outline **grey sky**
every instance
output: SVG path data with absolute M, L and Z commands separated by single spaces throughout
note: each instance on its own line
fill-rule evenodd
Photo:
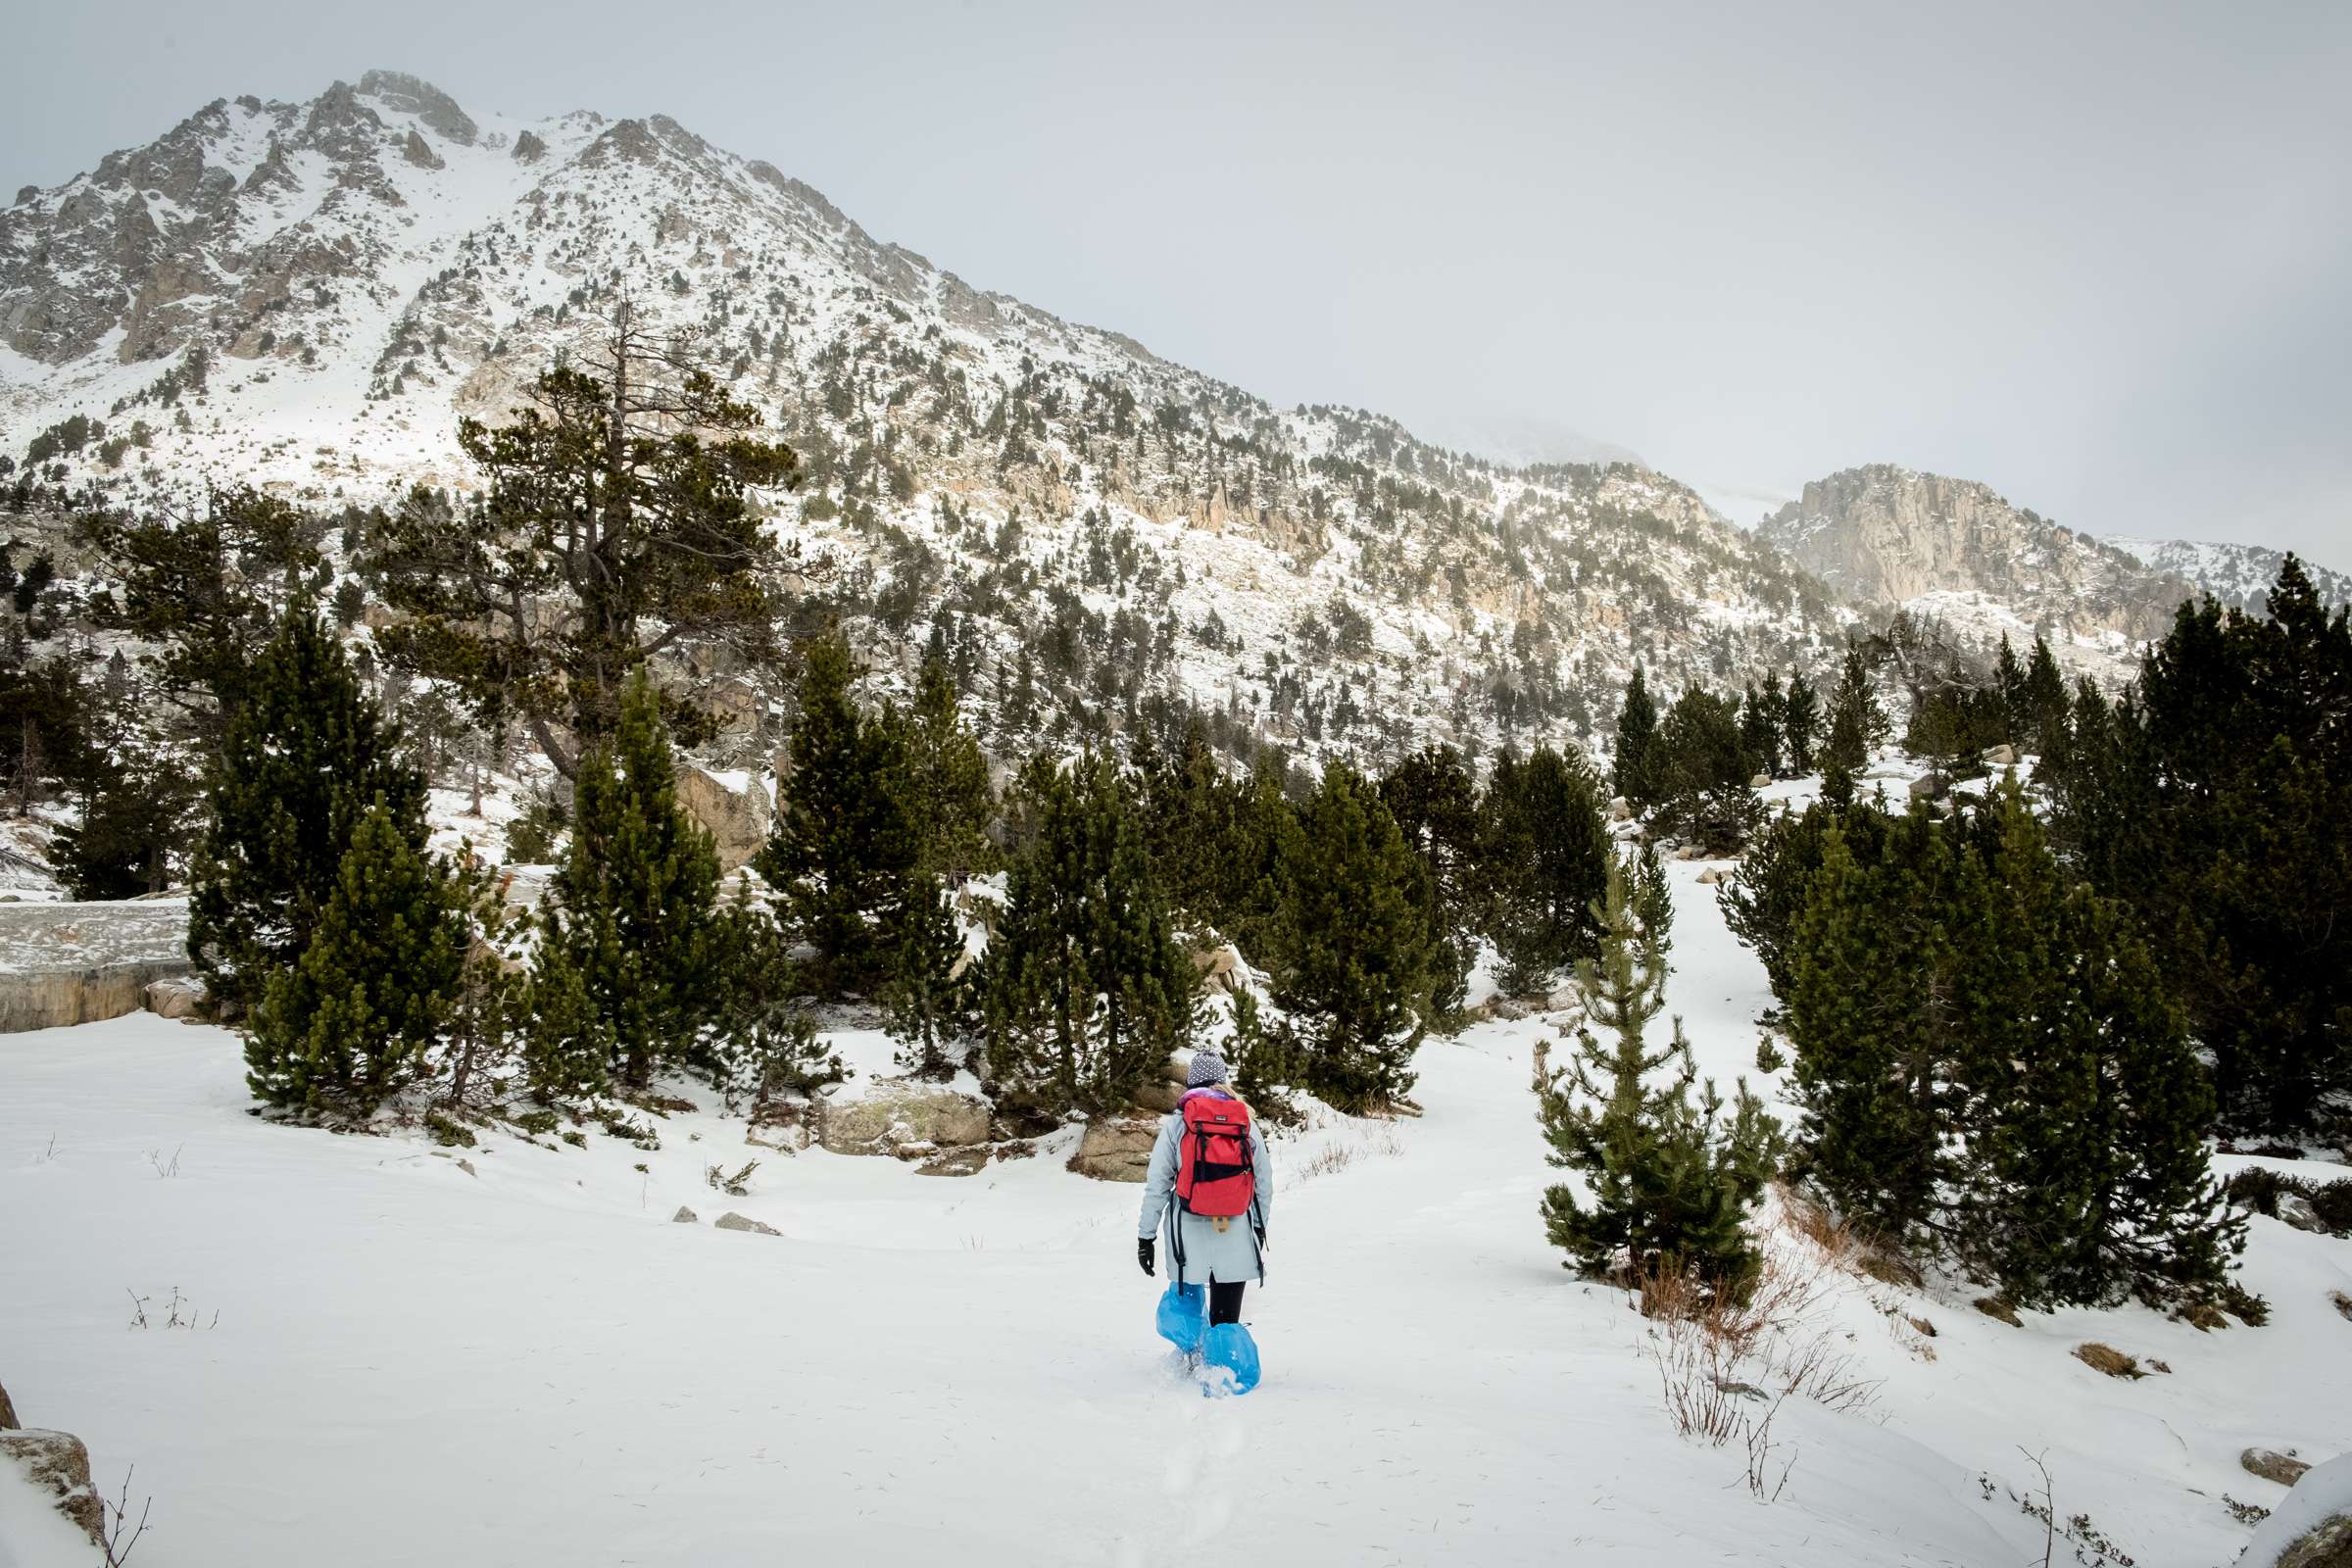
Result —
M 712 141 L 808 179 L 878 236 L 907 244 L 974 282 L 1104 326 L 1274 400 L 1360 403 L 1435 428 L 1485 417 L 1557 425 L 1622 444 L 1711 493 L 1787 494 L 1811 475 L 1882 459 L 1990 481 L 2016 502 L 2090 531 L 2264 540 L 2352 567 L 2352 5 L 2062 6 L 1022 5 L 826 6 L 581 2 L 541 8 L 413 0 L 364 7 L 141 3 L 45 7 L 15 20 L 0 110 L 0 182 L 54 184 L 221 95 L 304 98 L 374 65 L 416 72 L 476 110 L 668 112 Z

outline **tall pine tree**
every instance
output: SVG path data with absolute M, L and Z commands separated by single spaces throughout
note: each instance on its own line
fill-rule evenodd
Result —
M 1618 716 L 1612 777 L 1615 791 L 1638 810 L 1656 805 L 1662 795 L 1661 782 L 1655 757 L 1658 712 L 1642 665 L 1637 662 Z
M 560 1023 L 536 1049 L 559 1066 L 557 1085 L 593 1086 L 601 1072 L 638 1090 L 649 1086 L 657 1068 L 689 1064 L 702 1056 L 727 1004 L 728 961 L 737 936 L 718 898 L 719 872 L 710 834 L 687 817 L 676 803 L 674 761 L 657 699 L 642 671 L 625 687 L 612 740 L 583 753 L 577 774 L 572 834 L 543 915 L 537 983 Z
M 307 607 L 283 614 L 277 632 L 255 659 L 207 783 L 209 817 L 194 859 L 187 950 L 216 1001 L 233 1011 L 258 1004 L 273 976 L 291 967 L 316 929 L 360 821 L 378 801 L 407 843 L 420 851 L 425 840 L 423 779 L 398 758 L 398 733 L 384 727 L 354 677 L 340 645 Z
M 1394 1102 L 1413 1083 L 1412 1058 L 1427 1029 L 1431 986 L 1429 927 L 1413 897 L 1423 874 L 1374 787 L 1343 762 L 1326 767 L 1320 788 L 1304 806 L 1284 868 L 1285 942 L 1275 956 L 1272 997 L 1286 1014 L 1286 1059 L 1297 1083 L 1344 1109 L 1360 1110 Z
M 921 831 L 907 818 L 908 767 L 897 725 L 862 715 L 849 693 L 854 668 L 847 643 L 836 633 L 815 639 L 806 647 L 798 717 L 792 739 L 792 772 L 780 785 L 776 823 L 757 867 L 783 894 L 798 935 L 817 951 L 808 976 L 821 996 L 872 991 L 889 973 L 887 934 L 922 849 Z

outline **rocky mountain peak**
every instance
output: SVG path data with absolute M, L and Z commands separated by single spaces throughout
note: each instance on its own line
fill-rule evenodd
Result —
M 448 95 L 420 77 L 399 72 L 371 70 L 363 75 L 358 89 L 361 96 L 371 97 L 393 111 L 414 115 L 427 127 L 449 141 L 469 146 L 475 143 L 480 133 L 476 122 Z

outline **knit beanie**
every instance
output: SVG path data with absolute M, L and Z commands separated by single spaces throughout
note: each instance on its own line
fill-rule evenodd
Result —
M 1187 1076 L 1187 1088 L 1199 1088 L 1227 1083 L 1228 1069 L 1224 1059 L 1212 1050 L 1202 1049 L 1194 1054 Z

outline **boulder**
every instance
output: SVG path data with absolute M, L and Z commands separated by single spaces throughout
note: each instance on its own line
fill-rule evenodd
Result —
M 766 844 L 772 815 L 766 791 L 759 779 L 741 775 L 723 778 L 692 763 L 680 763 L 676 774 L 677 803 L 697 823 L 711 834 L 721 872 L 731 872 L 748 863 Z
M 2308 1199 L 2299 1194 L 2287 1193 L 2279 1195 L 2277 1206 L 2277 1217 L 2296 1229 L 2315 1234 L 2331 1234 L 2330 1229 Z
M 1751 778 L 1749 786 L 1752 790 L 1761 790 L 1769 787 L 1773 781 L 1771 775 L 1767 773 L 1758 773 Z
M 1726 881 L 1728 873 L 1725 868 L 1710 866 L 1700 872 L 1695 881 L 1702 885 L 1716 885 Z
M 699 1223 L 699 1218 L 695 1211 L 689 1207 L 681 1205 L 672 1216 L 672 1222 L 690 1224 Z
M 838 1155 L 887 1153 L 904 1145 L 924 1144 L 941 1147 L 960 1147 L 987 1143 L 990 1130 L 990 1107 L 978 1099 L 940 1087 L 898 1080 L 877 1080 L 863 1095 L 836 1094 L 816 1102 L 816 1143 Z
M 1234 977 L 1240 965 L 1240 955 L 1234 946 L 1229 943 L 1213 949 L 1193 952 L 1192 956 L 1197 972 L 1197 983 L 1201 989 L 1214 993 L 1228 993 L 1235 985 Z
M 2014 766 L 2019 762 L 2019 757 L 2014 747 L 2003 743 L 1988 749 L 1982 756 L 1982 760 L 1988 766 L 2003 767 Z
M 104 1546 L 104 1504 L 91 1483 L 87 1450 L 80 1440 L 66 1433 L 36 1429 L 0 1431 L 0 1464 L 15 1464 L 37 1488 L 53 1495 L 58 1511 L 87 1535 L 93 1544 Z
M 1069 1171 L 1098 1180 L 1131 1182 L 1144 1182 L 1160 1125 L 1157 1120 L 1136 1117 L 1103 1117 L 1088 1124 L 1079 1148 L 1067 1163 Z
M 1610 821 L 1622 822 L 1632 820 L 1634 812 L 1631 803 L 1623 796 L 1614 797 L 1608 804 L 1607 812 Z
M 714 1223 L 714 1229 L 758 1234 L 767 1236 L 779 1236 L 781 1232 L 770 1226 L 734 1211 L 729 1211 L 722 1214 Z
M 2308 1461 L 2265 1447 L 2247 1447 L 2240 1455 L 2240 1466 L 2250 1474 L 2291 1488 L 2312 1467 Z
M 157 900 L 17 905 L 0 913 L 0 1032 L 15 1032 L 110 1019 L 140 1010 L 152 982 L 192 972 L 186 954 L 187 905 L 184 894 Z
M 146 1010 L 168 1019 L 200 1021 L 209 995 L 203 982 L 192 974 L 166 977 L 152 981 L 145 987 L 144 1004 Z
M 1941 794 L 1938 782 L 1932 774 L 1913 779 L 1908 786 L 1908 795 L 1913 800 L 1933 800 Z
M 1178 1108 L 1186 1089 L 1182 1082 L 1161 1080 L 1149 1083 L 1134 1096 L 1138 1108 L 1163 1114 L 1171 1112 Z
M 970 1176 L 985 1168 L 990 1159 L 990 1151 L 981 1146 L 944 1152 L 916 1166 L 916 1174 L 926 1176 Z

